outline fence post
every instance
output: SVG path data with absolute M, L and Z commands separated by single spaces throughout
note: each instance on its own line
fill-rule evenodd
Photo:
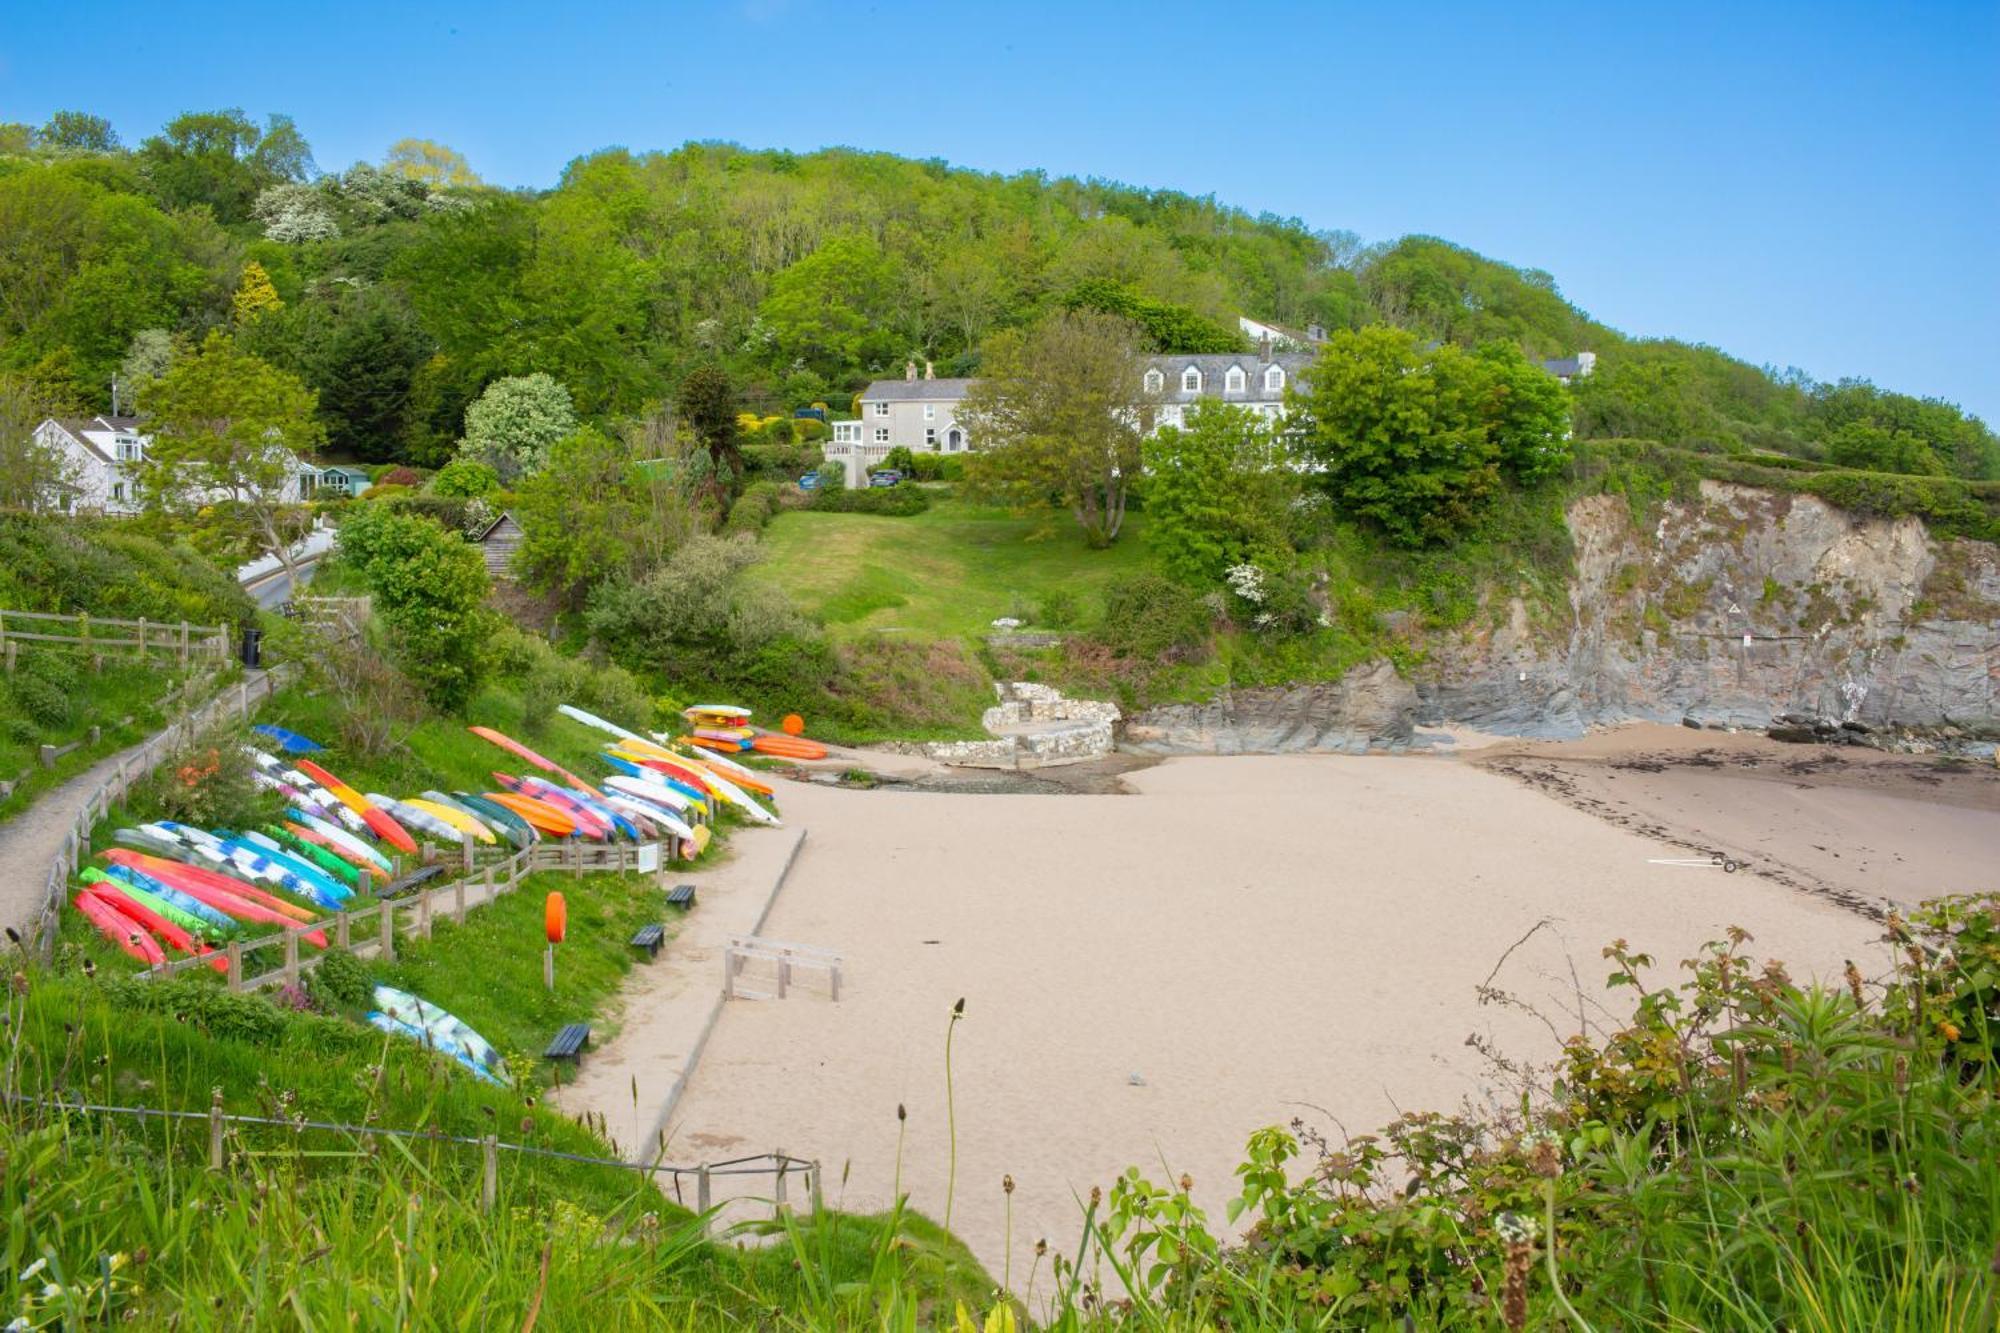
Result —
M 426 889 L 419 897 L 417 905 L 417 929 L 420 937 L 426 939 L 431 937 L 432 905 L 432 893 Z
M 223 1095 L 220 1088 L 213 1089 L 209 1119 L 209 1166 L 212 1171 L 221 1171 L 224 1165 L 224 1144 Z
M 782 1148 L 774 1150 L 773 1156 L 778 1164 L 774 1190 L 774 1216 L 781 1217 L 789 1210 L 787 1176 L 788 1161 Z
M 709 1166 L 704 1164 L 697 1168 L 697 1212 L 702 1215 L 702 1226 L 705 1234 L 710 1228 L 711 1222 L 707 1215 L 711 1206 L 711 1179 Z
M 490 1213 L 494 1209 L 497 1199 L 497 1134 L 488 1133 L 483 1142 L 483 1167 L 481 1205 L 482 1211 Z
M 148 626 L 146 618 L 142 617 L 138 620 L 138 648 L 139 654 L 142 659 L 147 650 L 147 630 Z
M 821 1164 L 816 1158 L 808 1167 L 808 1183 L 810 1207 L 814 1214 L 821 1213 L 823 1206 L 823 1199 L 821 1191 Z
M 183 668 L 187 667 L 189 652 L 189 624 L 184 618 L 180 623 L 176 647 L 177 653 L 178 665 Z
M 241 992 L 243 984 L 241 940 L 231 938 L 226 947 L 226 952 L 228 968 L 227 973 L 227 989 L 231 992 Z
M 298 933 L 294 928 L 286 927 L 285 932 L 284 963 L 285 980 L 288 985 L 296 986 L 299 979 L 299 952 Z
M 456 924 L 463 925 L 466 913 L 466 880 L 462 878 L 454 882 L 454 919 Z
M 378 954 L 383 961 L 394 961 L 393 927 L 393 904 L 385 899 L 377 905 L 378 923 Z
M 463 858 L 462 865 L 465 872 L 469 874 L 475 869 L 475 846 L 473 837 L 470 833 L 461 834 L 461 841 Z

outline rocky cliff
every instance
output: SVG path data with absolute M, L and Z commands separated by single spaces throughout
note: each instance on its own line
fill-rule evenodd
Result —
M 1932 538 L 1918 519 L 1862 519 L 1812 497 L 1705 481 L 1696 500 L 1665 503 L 1643 528 L 1621 496 L 1579 499 L 1567 512 L 1575 553 L 1566 627 L 1516 601 L 1496 606 L 1481 625 L 1447 635 L 1409 631 L 1426 664 L 1406 680 L 1381 662 L 1357 669 L 1338 682 L 1239 692 L 1208 704 L 1148 709 L 1127 723 L 1127 744 L 1158 752 L 1393 749 L 1409 744 L 1416 725 L 1454 723 L 1515 736 L 1576 736 L 1593 725 L 1638 719 L 1761 728 L 1779 720 L 1848 723 L 1850 732 L 1921 727 L 1949 738 L 2000 734 L 2000 551 L 1988 544 Z

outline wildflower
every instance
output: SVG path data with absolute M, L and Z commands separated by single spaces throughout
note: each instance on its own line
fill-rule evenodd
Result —
M 1562 1175 L 1562 1158 L 1560 1142 L 1554 1133 L 1544 1130 L 1523 1137 L 1523 1146 L 1527 1148 L 1530 1168 L 1535 1175 L 1552 1180 Z
M 1527 1327 L 1527 1280 L 1533 1264 L 1535 1226 L 1531 1219 L 1516 1214 L 1502 1213 L 1495 1218 L 1496 1231 L 1506 1245 L 1502 1310 L 1505 1327 L 1517 1333 Z
M 1845 976 L 1849 989 L 1858 1008 L 1865 1005 L 1863 993 L 1861 973 L 1851 959 L 1846 961 L 1845 970 Z
M 1013 1177 L 1009 1174 L 1004 1174 L 1002 1183 L 1003 1193 L 1010 1195 L 1014 1192 L 1015 1184 Z
M 1191 1175 L 1187 1173 L 1183 1173 L 1179 1180 L 1179 1188 L 1183 1194 L 1187 1194 L 1191 1193 L 1193 1183 Z
M 1961 1035 L 1961 1031 L 1958 1026 L 1948 1020 L 1941 1020 L 1938 1025 L 1939 1031 L 1947 1043 L 1958 1041 Z

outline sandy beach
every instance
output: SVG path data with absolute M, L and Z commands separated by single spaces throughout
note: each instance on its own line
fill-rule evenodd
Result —
M 900 1177 L 916 1208 L 942 1218 L 948 1169 L 944 1047 L 951 1005 L 966 1000 L 953 1051 L 958 1150 L 953 1225 L 999 1279 L 1010 1248 L 1000 1178 L 1016 1179 L 1010 1252 L 1019 1287 L 1037 1237 L 1074 1251 L 1082 1196 L 1131 1164 L 1156 1180 L 1192 1174 L 1196 1199 L 1219 1225 L 1247 1135 L 1300 1117 L 1331 1135 L 1368 1132 L 1406 1109 L 1450 1109 L 1501 1092 L 1473 1037 L 1520 1061 L 1549 1059 L 1557 1039 L 1538 1017 L 1478 1000 L 1488 974 L 1566 1033 L 1603 998 L 1601 946 L 1621 936 L 1662 960 L 1656 981 L 1673 981 L 1677 962 L 1736 923 L 1800 974 L 1834 975 L 1850 957 L 1873 975 L 1883 962 L 1875 924 L 1823 894 L 1766 876 L 1652 863 L 1686 855 L 1706 808 L 1652 821 L 1626 820 L 1501 767 L 1499 746 L 1476 757 L 1263 757 L 1175 759 L 1122 777 L 1127 795 L 975 795 L 783 785 L 785 817 L 811 831 L 762 933 L 840 952 L 846 979 L 837 1005 L 803 986 L 788 999 L 729 1002 L 668 1128 L 670 1159 L 694 1160 L 776 1148 L 824 1162 L 828 1202 L 859 1211 L 887 1206 L 897 1173 L 898 1103 L 910 1111 Z M 1870 875 L 1893 865 L 1910 893 L 1925 872 L 1971 873 L 1958 848 L 1905 848 L 1886 823 L 1871 842 Z M 1598 754 L 1511 756 L 1560 774 L 1629 753 L 1631 737 Z M 2000 814 L 1976 801 L 1944 817 L 2000 847 Z M 617 1059 L 648 1057 L 644 997 L 634 997 Z M 1662 771 L 1608 769 L 1637 810 L 1647 801 L 1634 777 L 1664 779 Z M 1903 797 L 1843 787 L 1865 810 Z M 1769 798 L 1793 789 L 1731 772 Z M 1715 798 L 1723 812 L 1747 805 L 1741 795 Z M 1759 868 L 1778 864 L 1764 843 Z

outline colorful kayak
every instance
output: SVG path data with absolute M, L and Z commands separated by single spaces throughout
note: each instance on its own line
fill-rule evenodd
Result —
M 311 923 L 315 918 L 310 911 L 259 888 L 200 867 L 120 849 L 110 849 L 100 856 L 114 865 L 131 866 L 239 921 L 260 921 L 268 924 L 291 925 Z M 324 947 L 323 937 L 307 937 Z
M 345 879 L 325 870 L 307 857 L 290 849 L 269 835 L 258 831 L 246 831 L 232 843 L 251 850 L 292 873 L 305 887 L 294 891 L 326 910 L 337 910 L 353 895 L 354 889 Z
M 559 795 L 551 783 L 535 785 L 538 780 L 494 772 L 493 776 L 502 786 L 515 793 L 538 801 L 558 809 L 572 821 L 578 834 L 592 839 L 603 840 L 611 836 L 613 828 L 609 821 L 604 820 L 578 802 Z
M 281 784 L 280 790 L 288 789 L 301 794 L 314 814 L 337 821 L 355 833 L 366 834 L 371 831 L 366 821 L 321 784 L 305 773 L 262 751 L 250 747 L 249 751 L 259 771 L 266 778 Z
M 81 872 L 80 877 L 87 883 L 110 881 L 125 891 L 150 895 L 146 900 L 164 915 L 169 915 L 190 931 L 213 937 L 235 934 L 241 929 L 241 923 L 136 866 L 112 863 L 107 872 L 90 868 Z
M 469 836 L 482 843 L 491 844 L 496 841 L 494 834 L 482 821 L 450 804 L 423 797 L 403 799 L 400 804 L 405 808 L 424 814 L 449 826 L 461 837 Z
M 594 795 L 598 794 L 595 789 L 572 773 L 504 734 L 484 726 L 472 726 L 467 729 L 473 734 L 515 755 L 536 768 L 553 773 L 562 778 L 567 784 L 580 790 Z
M 713 770 L 697 773 L 686 760 L 676 758 L 671 760 L 649 759 L 642 761 L 644 767 L 654 770 L 670 779 L 698 783 L 712 791 L 717 797 L 740 810 L 756 822 L 772 826 L 781 825 L 781 819 L 760 805 L 739 787 Z
M 516 813 L 543 835 L 556 838 L 570 837 L 577 832 L 577 822 L 556 806 L 512 791 L 484 793 L 482 798 Z
M 136 922 L 107 901 L 86 890 L 74 894 L 73 904 L 97 929 L 101 935 L 130 956 L 151 966 L 165 962 L 165 956 L 159 941 Z
M 598 716 L 570 705 L 559 705 L 557 711 L 582 724 L 626 740 L 642 740 L 639 735 Z
M 748 791 L 768 798 L 775 796 L 775 788 L 757 772 L 714 751 L 690 752 L 696 747 L 674 752 L 673 756 L 693 765 L 700 771 L 714 773 L 736 783 Z
M 326 770 L 310 761 L 301 760 L 298 768 L 325 787 L 327 791 L 364 820 L 373 832 L 399 850 L 414 854 L 418 848 L 411 835 L 392 818 L 372 804 L 362 793 L 343 783 Z
M 615 791 L 626 790 L 620 779 L 645 783 L 649 789 L 647 794 L 691 822 L 705 819 L 709 811 L 708 801 L 687 786 L 672 784 L 665 775 L 635 763 L 626 762 L 607 756 L 618 768 L 618 772 L 606 780 L 607 787 Z
M 412 807 L 396 798 L 376 793 L 366 793 L 367 799 L 374 805 L 385 812 L 407 829 L 454 846 L 461 843 L 465 835 L 450 822 L 424 811 Z
M 433 789 L 428 789 L 421 794 L 421 799 L 439 806 L 470 822 L 471 826 L 486 835 L 481 841 L 491 842 L 506 835 L 506 828 L 489 817 L 472 808 L 455 796 Z
M 93 866 L 87 866 L 78 873 L 83 883 L 94 888 L 117 890 L 155 915 L 167 920 L 193 939 L 200 940 L 214 936 L 219 928 L 225 930 L 233 928 L 235 924 L 219 914 L 214 914 L 222 923 L 220 927 L 182 904 L 172 901 L 165 895 L 137 881 L 143 878 L 135 872 L 128 872 L 129 877 L 115 877 Z M 213 911 L 190 899 L 184 900 L 205 911 Z
M 392 862 L 369 843 L 355 833 L 300 810 L 294 809 L 287 812 L 299 826 L 324 839 L 323 844 L 365 869 L 372 868 L 377 875 L 385 880 L 392 877 L 394 869 Z
M 727 727 L 747 725 L 752 715 L 752 710 L 738 706 L 718 704 L 698 704 L 683 709 L 683 716 L 698 724 Z
M 267 724 L 256 724 L 251 730 L 277 741 L 281 748 L 290 753 L 312 753 L 322 751 L 324 747 L 297 733 L 278 726 Z
M 614 792 L 607 795 L 608 800 L 643 818 L 683 841 L 691 843 L 695 840 L 695 829 L 669 808 L 648 801 L 636 794 Z
M 518 813 L 477 794 L 460 791 L 453 793 L 454 800 L 486 820 L 506 836 L 518 847 L 525 847 L 539 840 L 540 835 L 536 828 Z
M 300 835 L 292 825 L 265 825 L 259 831 L 289 853 L 309 861 L 327 875 L 351 890 L 361 888 L 362 869 L 322 845 Z
M 565 788 L 545 780 L 529 776 L 522 779 L 522 790 L 527 794 L 552 802 L 566 809 L 575 806 L 594 815 L 602 822 L 636 840 L 639 832 L 598 797 L 589 796 L 573 789 Z
M 492 1083 L 505 1082 L 507 1073 L 504 1061 L 496 1049 L 463 1021 L 437 1006 L 408 993 L 391 987 L 379 985 L 374 988 L 373 997 L 377 1010 L 420 1034 L 420 1038 L 438 1049 L 458 1056 L 474 1072 Z
M 323 818 L 334 818 L 334 813 L 301 788 L 263 771 L 253 771 L 250 776 L 257 785 L 280 794 L 290 803 L 301 807 Z
M 177 923 L 140 900 L 137 891 L 127 892 L 110 881 L 101 881 L 82 891 L 106 902 L 153 935 L 166 946 L 188 956 L 214 954 L 210 948 Z M 216 956 L 213 961 L 219 970 L 227 971 L 226 959 Z

